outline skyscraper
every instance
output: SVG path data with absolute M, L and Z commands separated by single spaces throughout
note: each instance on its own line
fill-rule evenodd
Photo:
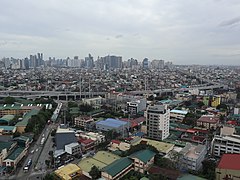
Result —
M 148 63 L 148 58 L 144 58 L 142 64 L 143 69 L 148 69 L 149 67 L 149 63 L 148 65 L 149 61 Z
M 90 53 L 88 57 L 85 57 L 85 68 L 88 69 L 92 69 L 94 66 L 94 61 L 92 56 L 91 55 Z
M 166 105 L 155 105 L 151 106 L 148 106 L 147 111 L 146 126 L 147 124 L 147 136 L 152 139 L 161 140 L 162 140 L 166 139 L 169 135 L 169 129 L 170 113 L 170 109 L 168 109 Z

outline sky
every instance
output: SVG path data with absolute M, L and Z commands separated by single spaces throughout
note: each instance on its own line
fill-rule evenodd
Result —
M 150 60 L 157 59 L 163 59 L 166 61 L 171 61 L 175 64 L 219 64 L 240 65 L 240 0 L 0 0 L 0 58 L 7 57 L 23 58 L 36 53 L 40 52 L 44 53 L 44 59 L 48 59 L 48 57 L 64 58 L 68 57 L 73 58 L 76 54 L 80 58 L 85 58 L 90 52 L 95 59 L 99 56 L 114 55 L 122 56 L 124 61 L 130 58 L 135 58 L 141 61 L 146 57 Z

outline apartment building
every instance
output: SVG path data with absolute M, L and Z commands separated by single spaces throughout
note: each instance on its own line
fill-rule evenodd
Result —
M 215 135 L 212 141 L 211 146 L 211 150 L 213 155 L 216 156 L 220 157 L 221 156 L 224 154 L 240 154 L 240 136 L 238 135 L 229 135 L 223 136 L 225 135 L 219 136 L 220 135 Z
M 166 139 L 169 135 L 169 129 L 170 113 L 170 109 L 167 108 L 167 105 L 154 105 L 152 106 L 148 106 L 147 111 L 146 109 L 146 114 L 147 136 L 151 139 L 161 140 Z
M 131 115 L 135 115 L 140 112 L 146 110 L 146 105 L 147 103 L 146 98 L 136 98 L 135 100 L 128 102 L 127 103 L 127 110 Z
M 86 127 L 87 128 L 93 121 L 94 123 L 94 119 L 92 117 L 88 116 L 78 116 L 80 117 L 76 117 L 74 120 L 74 125 L 78 127 L 82 127 L 85 128 Z
M 200 144 L 196 146 L 189 143 L 187 143 L 185 147 L 180 151 L 180 155 L 181 153 L 182 157 L 180 157 L 180 168 L 184 170 L 192 170 L 197 171 L 201 169 L 202 167 L 202 161 L 204 160 L 205 156 L 207 153 L 207 149 L 205 145 L 200 145 Z
M 78 155 L 82 154 L 80 144 L 78 143 L 71 143 L 66 145 L 65 146 L 65 152 L 66 152 L 71 155 Z

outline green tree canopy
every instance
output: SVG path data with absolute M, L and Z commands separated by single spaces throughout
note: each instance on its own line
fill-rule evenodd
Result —
M 14 104 L 16 101 L 14 97 L 7 96 L 9 97 L 5 97 L 3 102 L 5 103 L 3 104 Z
M 93 178 L 91 179 L 95 180 L 101 177 L 101 173 L 97 167 L 95 166 L 94 165 L 91 169 L 91 172 L 90 170 L 89 175 Z

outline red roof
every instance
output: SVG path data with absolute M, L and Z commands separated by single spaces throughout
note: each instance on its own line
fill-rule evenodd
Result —
M 193 129 L 187 129 L 186 132 L 191 133 L 195 133 L 197 131 Z
M 79 139 L 79 142 L 85 144 L 89 144 L 95 142 L 91 139 Z
M 235 120 L 230 120 L 226 122 L 228 123 L 226 124 L 237 125 L 237 121 Z
M 218 168 L 221 169 L 239 170 L 240 170 L 240 154 L 223 154 L 223 155 L 218 165 Z
M 118 140 L 111 140 L 112 143 L 120 145 L 118 144 L 122 143 Z
M 202 116 L 196 121 L 198 122 L 202 122 L 206 123 L 215 124 L 219 122 L 219 118 L 217 117 L 215 117 L 203 115 L 204 116 Z
M 132 124 L 131 125 L 132 128 L 137 126 L 144 122 L 145 120 L 145 118 L 144 117 L 140 117 L 135 119 L 130 119 L 130 120 L 127 118 L 120 118 L 121 121 L 129 122 L 128 121 Z

